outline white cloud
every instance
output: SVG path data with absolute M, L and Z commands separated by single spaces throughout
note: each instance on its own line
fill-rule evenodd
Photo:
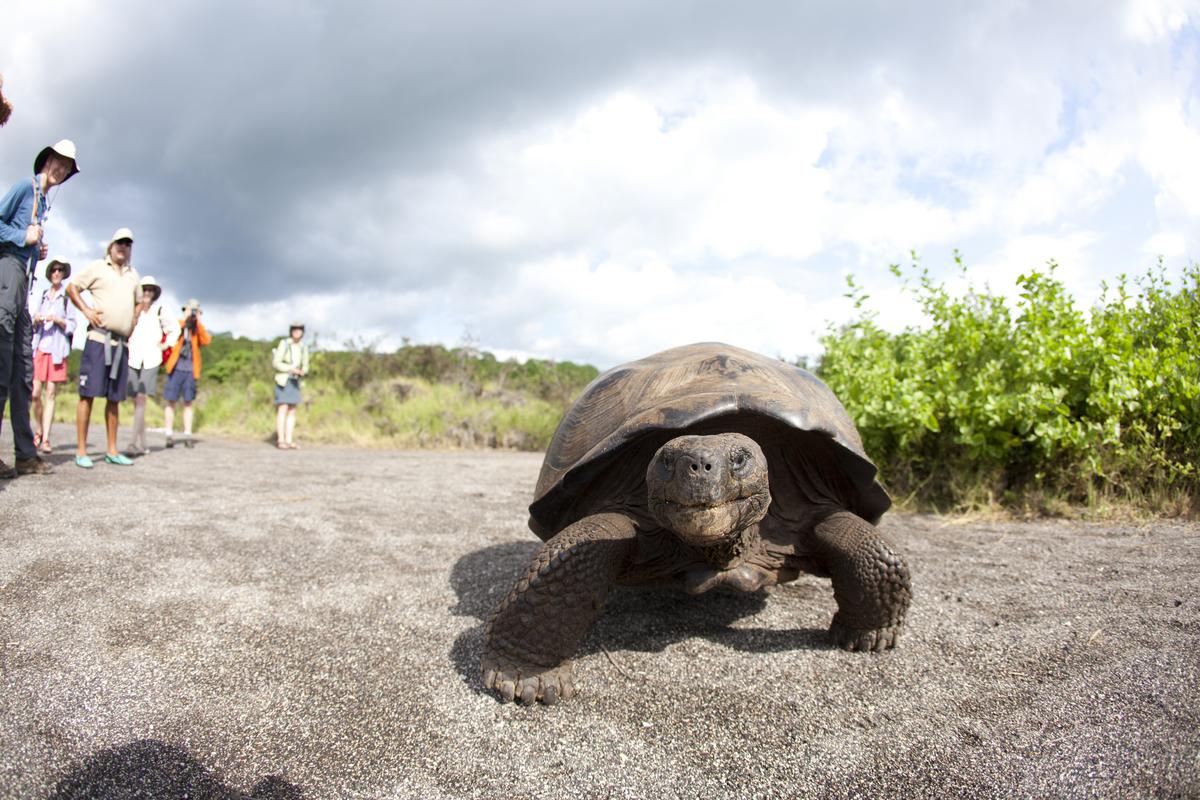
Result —
M 1200 18 L 1200 4 L 1192 0 L 1130 0 L 1126 4 L 1125 26 L 1129 34 L 1143 43 L 1153 43 L 1164 39 Z
M 435 6 L 392 11 L 352 0 L 336 14 L 255 5 L 231 28 L 220 0 L 153 7 L 134 0 L 119 18 L 89 2 L 17 7 L 6 21 L 6 90 L 18 105 L 0 160 L 7 174 L 25 171 L 35 143 L 77 131 L 85 174 L 67 187 L 48 234 L 73 257 L 93 257 L 113 227 L 130 223 L 140 235 L 134 263 L 161 278 L 169 295 L 199 295 L 214 328 L 273 338 L 298 314 L 327 342 L 432 340 L 453 344 L 467 331 L 493 350 L 611 363 L 691 339 L 723 339 L 774 354 L 812 353 L 821 330 L 848 314 L 842 275 L 853 272 L 890 328 L 919 322 L 915 304 L 885 268 L 916 249 L 937 278 L 953 277 L 952 248 L 962 249 L 973 277 L 1011 293 L 1015 275 L 1056 258 L 1064 281 L 1082 298 L 1118 271 L 1135 271 L 1151 252 L 1182 259 L 1200 254 L 1199 2 L 1192 0 L 962 4 L 874 10 L 870 26 L 853 9 L 803 13 L 794 2 L 699 10 L 683 19 L 658 1 L 591 7 L 537 3 L 464 15 Z M 221 30 L 224 57 L 210 63 L 195 44 Z M 116 25 L 129 44 L 107 58 Z M 140 102 L 109 101 L 116 89 Z

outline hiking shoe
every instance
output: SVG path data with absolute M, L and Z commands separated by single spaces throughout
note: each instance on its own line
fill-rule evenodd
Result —
M 44 474 L 52 474 L 53 468 L 49 463 L 38 457 L 35 456 L 30 458 L 17 458 L 15 462 L 15 468 L 18 475 Z
M 190 437 L 183 440 L 184 447 L 191 450 L 194 446 L 194 441 Z
M 119 453 L 115 455 L 106 454 L 104 458 L 105 463 L 123 466 L 132 466 L 134 462 L 122 454 Z
M 75 455 L 75 463 L 79 468 L 89 469 L 93 468 L 94 464 L 93 460 L 87 455 Z
M 167 436 L 165 442 L 165 448 L 174 448 L 174 440 L 172 436 Z
M 0 460 L 0 479 L 11 479 L 17 477 L 18 473 L 17 469 L 6 464 L 4 461 Z

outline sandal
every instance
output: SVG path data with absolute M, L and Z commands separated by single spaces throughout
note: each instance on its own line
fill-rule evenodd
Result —
M 50 454 L 53 452 L 53 448 L 48 439 L 43 439 L 37 447 L 38 451 L 42 453 Z
M 43 438 L 41 432 L 36 432 L 38 433 L 34 433 L 33 440 L 34 447 L 39 449 Z

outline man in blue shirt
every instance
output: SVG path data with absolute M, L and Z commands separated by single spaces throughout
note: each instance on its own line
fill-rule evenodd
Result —
M 16 460 L 14 468 L 0 461 L 0 478 L 12 478 L 19 474 L 44 474 L 51 471 L 49 465 L 38 457 L 33 441 L 29 412 L 32 394 L 32 323 L 27 308 L 27 298 L 32 274 L 37 262 L 46 258 L 48 251 L 43 236 L 43 224 L 48 210 L 47 193 L 53 186 L 60 185 L 79 171 L 74 143 L 65 139 L 43 149 L 35 158 L 33 176 L 17 182 L 0 201 L 0 425 L 2 425 L 5 404 L 11 400 L 11 416 Z

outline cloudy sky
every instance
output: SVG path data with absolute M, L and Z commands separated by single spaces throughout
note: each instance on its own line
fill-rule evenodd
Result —
M 819 353 L 819 334 L 848 313 L 844 279 L 852 273 L 893 327 L 918 321 L 887 267 L 916 250 L 934 274 L 952 276 L 954 249 L 963 252 L 971 281 L 1008 291 L 1015 276 L 1054 258 L 1075 296 L 1090 303 L 1104 278 L 1147 269 L 1161 255 L 1172 275 L 1200 257 L 1200 0 L 1041 2 L 686 2 L 682 0 L 368 2 L 51 0 L 6 5 L 0 67 L 15 114 L 0 134 L 0 174 L 7 185 L 28 174 L 34 153 L 63 136 L 77 142 L 82 173 L 61 188 L 46 229 L 51 249 L 79 263 L 98 256 L 116 226 L 135 230 L 134 265 L 163 282 L 169 302 L 201 298 L 211 328 L 261 338 L 280 336 L 291 318 L 304 319 L 322 344 L 472 341 L 501 355 L 532 355 L 608 366 L 677 344 L 716 339 L 787 357 Z

